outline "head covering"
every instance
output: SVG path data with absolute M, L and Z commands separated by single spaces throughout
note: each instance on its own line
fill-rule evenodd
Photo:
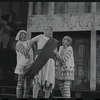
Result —
M 19 37 L 22 32 L 26 33 L 26 34 L 28 33 L 24 30 L 20 30 L 17 34 L 15 40 L 19 40 Z
M 70 42 L 70 46 L 72 43 L 72 38 L 68 36 L 66 36 L 62 39 L 66 39 Z

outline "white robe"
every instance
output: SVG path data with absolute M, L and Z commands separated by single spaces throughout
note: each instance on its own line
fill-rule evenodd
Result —
M 45 85 L 49 86 L 51 82 L 52 86 L 52 90 L 54 88 L 55 84 L 55 61 L 53 59 L 49 58 L 49 59 L 45 65 L 43 66 L 42 70 L 40 70 L 38 74 L 35 76 L 35 80 L 41 84 L 42 85 L 46 84 L 45 83 L 46 80 L 47 82 L 47 84 Z M 37 41 L 38 47 L 36 48 L 41 49 L 42 49 L 45 44 L 48 40 L 48 39 L 50 39 L 45 36 L 41 34 L 42 35 L 39 35 L 34 38 L 32 38 L 32 41 Z

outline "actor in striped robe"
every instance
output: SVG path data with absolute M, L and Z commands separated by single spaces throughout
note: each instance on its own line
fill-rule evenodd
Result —
M 28 40 L 27 39 L 27 32 L 23 30 L 19 31 L 16 37 L 16 40 L 18 40 L 17 44 L 16 42 L 16 46 L 15 50 L 16 48 L 17 60 L 17 64 L 15 69 L 15 73 L 18 74 L 18 80 L 17 84 L 16 91 L 17 98 L 28 98 L 28 94 L 30 89 L 31 84 L 31 80 L 27 79 L 26 79 L 25 75 L 24 75 L 26 71 L 30 66 L 33 62 L 33 53 L 30 43 L 32 43 Z
M 56 65 L 57 63 L 58 67 L 56 73 L 56 79 L 60 80 L 59 81 L 59 86 L 61 93 L 63 97 L 70 98 L 71 95 L 70 88 L 71 81 L 74 80 L 74 63 L 73 50 L 71 46 L 72 42 L 72 40 L 69 36 L 65 36 L 62 41 L 63 46 L 60 46 L 59 52 L 56 52 L 56 54 L 57 60 L 58 58 Z

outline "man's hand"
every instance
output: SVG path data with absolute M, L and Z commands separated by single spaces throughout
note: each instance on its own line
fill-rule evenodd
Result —
M 31 48 L 32 47 L 28 46 L 26 48 L 27 52 L 29 52 Z
M 26 56 L 25 54 L 25 58 L 28 58 L 29 60 L 30 56 L 28 53 Z
M 55 52 L 56 57 L 59 58 L 59 53 L 57 52 Z

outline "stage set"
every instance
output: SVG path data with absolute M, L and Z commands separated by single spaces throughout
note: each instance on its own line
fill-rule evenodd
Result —
M 100 98 L 100 47 L 100 13 L 99 9 L 100 3 L 94 2 L 28 2 L 28 11 L 27 24 L 28 38 L 30 39 L 35 36 L 41 34 L 43 34 L 44 28 L 44 27 L 48 25 L 52 26 L 53 30 L 53 37 L 60 41 L 62 40 L 62 38 L 66 35 L 70 36 L 73 40 L 73 42 L 72 46 L 74 51 L 75 69 L 75 80 L 72 82 L 71 86 L 72 98 L 82 98 L 86 100 L 87 97 L 89 99 L 88 100 L 96 98 Z M 2 49 L 2 45 L 1 44 L 0 57 L 0 95 L 4 97 L 6 95 L 8 95 L 8 97 L 15 97 L 15 95 L 16 91 L 15 91 L 17 79 L 16 75 L 13 72 L 16 65 L 16 54 L 14 49 L 10 49 L 6 50 L 7 49 Z M 62 98 L 59 88 L 58 84 L 58 80 L 56 80 L 56 83 L 55 88 L 52 94 L 51 93 L 51 98 Z M 30 91 L 30 98 L 32 94 L 32 91 Z

